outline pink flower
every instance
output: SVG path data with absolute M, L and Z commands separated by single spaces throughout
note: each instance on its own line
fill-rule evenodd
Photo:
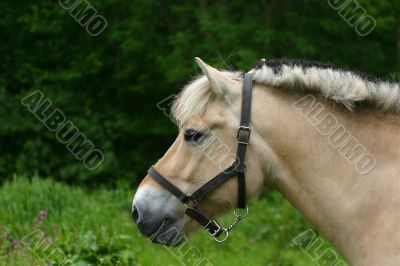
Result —
M 16 239 L 12 241 L 12 246 L 14 249 L 18 248 L 19 244 L 20 244 L 19 240 Z
M 45 219 L 46 218 L 48 213 L 46 212 L 48 211 L 42 210 L 41 210 L 38 215 L 37 217 L 37 221 L 41 221 Z

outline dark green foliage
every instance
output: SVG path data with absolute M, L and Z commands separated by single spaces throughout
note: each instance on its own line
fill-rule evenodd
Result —
M 117 0 L 89 1 L 106 20 L 109 26 L 98 37 L 92 37 L 56 1 L 17 1 L 5 0 L 0 3 L 0 53 L 2 59 L 0 63 L 0 180 L 6 180 L 13 173 L 37 173 L 43 176 L 50 175 L 65 182 L 90 184 L 99 183 L 114 183 L 120 178 L 136 184 L 141 178 L 150 164 L 163 154 L 172 141 L 176 132 L 175 126 L 156 106 L 157 102 L 178 91 L 193 75 L 199 73 L 193 62 L 193 57 L 198 56 L 220 68 L 248 70 L 257 59 L 274 57 L 303 58 L 332 62 L 337 64 L 360 69 L 385 78 L 393 77 L 399 68 L 396 47 L 396 17 L 399 12 L 399 5 L 390 1 L 358 1 L 377 22 L 377 28 L 366 37 L 361 37 L 324 1 L 263 0 L 255 1 L 181 1 L 141 0 L 125 1 Z M 65 114 L 105 155 L 104 163 L 96 171 L 90 172 L 58 142 L 54 134 L 45 128 L 19 101 L 34 90 L 41 90 L 53 103 L 54 108 L 60 108 Z

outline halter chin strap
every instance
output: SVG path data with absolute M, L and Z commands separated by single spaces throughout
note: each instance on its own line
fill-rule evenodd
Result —
M 248 215 L 248 210 L 246 206 L 245 158 L 251 131 L 249 126 L 250 122 L 252 95 L 253 77 L 253 73 L 246 73 L 244 77 L 242 95 L 241 118 L 240 125 L 237 134 L 238 143 L 236 160 L 231 166 L 227 168 L 191 194 L 187 194 L 183 192 L 164 177 L 152 166 L 148 171 L 148 175 L 152 177 L 157 183 L 169 192 L 185 205 L 186 209 L 184 213 L 196 221 L 207 230 L 210 235 L 215 238 L 216 241 L 221 242 L 225 241 L 229 235 L 229 231 L 243 218 Z M 233 223 L 227 228 L 221 227 L 217 222 L 206 217 L 201 211 L 198 206 L 198 201 L 204 196 L 229 179 L 236 175 L 238 179 L 238 194 L 237 207 L 241 209 L 246 209 L 246 213 L 242 215 L 234 211 L 235 219 Z M 223 233 L 226 234 L 221 241 L 218 237 Z

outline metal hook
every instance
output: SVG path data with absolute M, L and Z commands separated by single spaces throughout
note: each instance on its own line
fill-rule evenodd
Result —
M 229 231 L 225 228 L 221 228 L 221 229 L 224 233 L 224 237 L 221 239 L 219 239 L 219 238 L 215 236 L 214 239 L 216 242 L 221 243 L 225 242 L 228 239 L 229 235 Z
M 250 208 L 246 207 L 246 210 L 244 214 L 242 214 L 239 212 L 237 208 L 235 208 L 234 213 L 235 217 L 240 219 L 244 218 L 248 215 L 249 211 L 249 209 Z

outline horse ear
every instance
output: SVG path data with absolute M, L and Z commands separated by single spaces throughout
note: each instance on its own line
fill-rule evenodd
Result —
M 195 61 L 199 66 L 204 74 L 208 79 L 215 94 L 220 97 L 227 99 L 233 100 L 234 96 L 238 93 L 239 82 L 228 77 L 223 73 L 207 64 L 198 57 L 195 57 Z

